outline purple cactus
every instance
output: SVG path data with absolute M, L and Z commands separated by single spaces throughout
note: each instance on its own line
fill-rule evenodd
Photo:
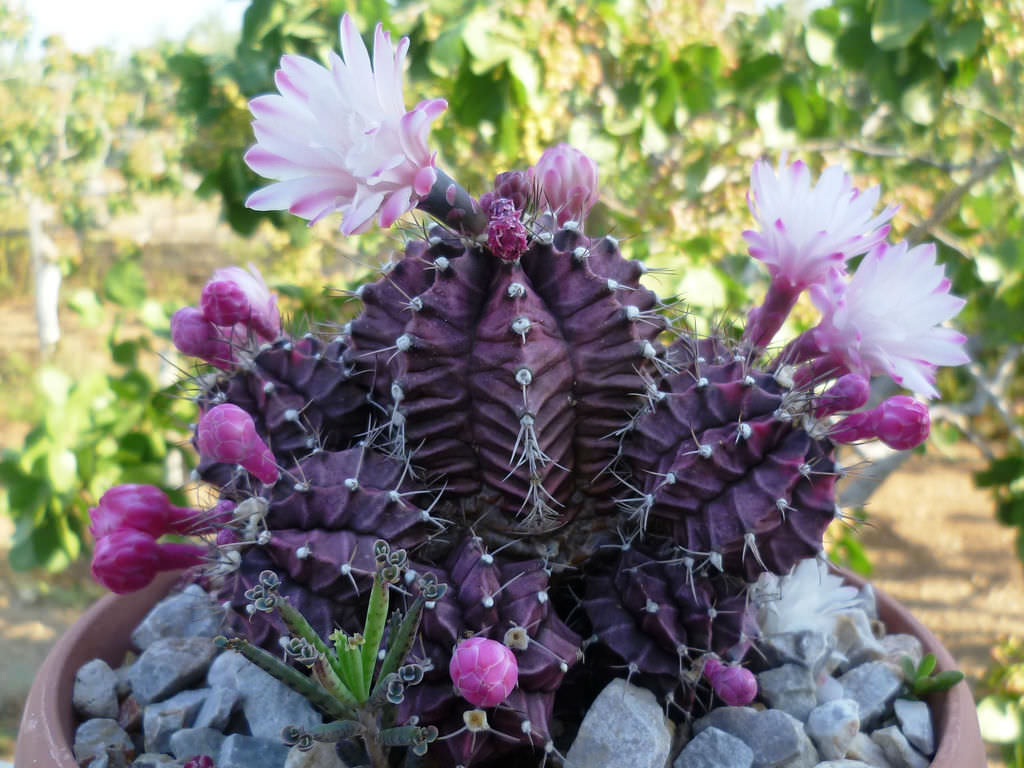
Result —
M 258 142 L 247 155 L 250 165 L 281 180 L 250 198 L 257 209 L 288 208 L 313 221 L 340 209 L 346 234 L 391 221 L 414 207 L 439 221 L 371 281 L 355 290 L 363 311 L 328 339 L 282 333 L 276 304 L 256 272 L 221 270 L 203 291 L 199 308 L 177 313 L 171 333 L 178 348 L 220 369 L 197 375 L 199 479 L 219 489 L 221 503 L 202 518 L 208 538 L 206 581 L 240 614 L 236 629 L 264 648 L 275 648 L 287 629 L 247 600 L 267 569 L 281 574 L 280 593 L 324 638 L 336 628 L 360 632 L 375 578 L 377 541 L 408 550 L 408 567 L 391 592 L 399 607 L 424 606 L 410 657 L 425 673 L 398 705 L 397 722 L 438 728 L 430 759 L 443 767 L 479 765 L 496 756 L 553 750 L 555 707 L 573 713 L 575 695 L 613 672 L 635 677 L 681 708 L 702 706 L 697 686 L 709 686 L 727 704 L 749 703 L 757 688 L 742 662 L 759 633 L 748 591 L 762 573 L 786 574 L 799 560 L 820 555 L 824 531 L 836 515 L 834 443 L 877 437 L 904 448 L 927 436 L 927 408 L 902 396 L 864 412 L 872 375 L 886 374 L 930 396 L 936 365 L 962 362 L 961 336 L 937 325 L 960 308 L 929 248 L 885 245 L 891 207 L 876 215 L 877 188 L 858 195 L 841 169 L 828 169 L 814 188 L 806 165 L 755 166 L 751 204 L 762 230 L 743 234 L 771 274 L 771 286 L 738 341 L 690 334 L 641 280 L 645 267 L 622 256 L 617 239 L 588 231 L 586 216 L 598 197 L 596 164 L 566 144 L 547 151 L 532 170 L 501 173 L 478 201 L 435 165 L 426 131 L 443 104 L 432 100 L 404 113 L 397 66 L 406 49 L 377 32 L 381 56 L 364 62 L 360 37 L 349 19 L 342 25 L 347 55 L 367 66 L 339 62 L 312 105 L 295 80 L 326 77 L 324 68 L 285 57 L 288 124 L 265 97 L 252 103 L 262 133 L 297 131 L 292 148 L 324 147 L 313 128 L 320 113 L 352 117 L 330 150 L 330 173 L 314 177 L 287 152 Z M 116 588 L 132 588 L 172 559 L 196 561 L 200 548 L 170 550 L 153 539 L 181 517 L 157 504 L 130 515 L 100 503 L 96 572 Z M 769 344 L 804 289 L 822 312 L 821 322 L 772 356 Z M 387 90 L 386 116 L 348 97 Z M 428 575 L 449 585 L 442 599 L 428 598 L 420 577 Z M 846 275 L 844 262 L 867 251 L 857 274 Z M 901 306 L 903 290 L 912 290 L 913 307 Z

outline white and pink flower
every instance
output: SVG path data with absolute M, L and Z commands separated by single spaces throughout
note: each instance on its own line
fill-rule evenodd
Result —
M 956 316 L 966 301 L 950 294 L 950 284 L 942 266 L 936 263 L 936 249 L 932 243 L 909 248 L 903 241 L 896 245 L 880 244 L 866 255 L 851 278 L 835 270 L 827 282 L 811 288 L 812 300 L 824 316 L 819 325 L 806 334 L 818 357 L 842 370 L 863 375 L 887 374 L 906 389 L 931 397 L 938 395 L 933 383 L 937 366 L 952 366 L 966 363 L 969 359 L 963 347 L 967 337 L 940 324 Z
M 840 166 L 828 166 L 812 188 L 810 170 L 801 160 L 787 166 L 784 154 L 775 170 L 766 159 L 758 160 L 753 167 L 748 204 L 760 227 L 760 231 L 748 230 L 743 233 L 751 255 L 764 262 L 775 281 L 783 281 L 799 291 L 826 279 L 830 271 L 884 241 L 889 231 L 888 223 L 898 206 L 889 206 L 877 215 L 873 214 L 880 195 L 880 187 L 874 186 L 861 193 Z
M 404 37 L 395 48 L 379 23 L 376 28 L 372 60 L 351 18 L 346 13 L 341 22 L 341 55 L 330 53 L 330 70 L 305 57 L 285 55 L 275 78 L 279 93 L 257 97 L 250 102 L 257 142 L 244 156 L 251 169 L 276 182 L 251 194 L 245 205 L 256 210 L 285 210 L 313 222 L 337 210 L 343 216 L 341 232 L 351 234 L 368 230 L 376 218 L 381 227 L 388 227 L 430 191 L 437 178 L 434 155 L 427 146 L 430 123 L 448 107 L 443 99 L 425 100 L 408 112 L 404 109 L 402 69 L 409 42 Z

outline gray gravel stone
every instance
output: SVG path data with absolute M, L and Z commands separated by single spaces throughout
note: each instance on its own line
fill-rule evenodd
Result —
M 170 751 L 176 758 L 186 761 L 196 756 L 206 755 L 215 760 L 218 756 L 222 745 L 226 737 L 218 730 L 202 727 L 204 728 L 185 728 L 178 731 L 170 737 L 169 745 Z
M 76 730 L 73 745 L 73 750 L 76 760 L 80 763 L 95 761 L 101 756 L 105 756 L 108 748 L 120 750 L 124 757 L 126 762 L 132 760 L 135 754 L 135 747 L 129 735 L 119 726 L 115 720 L 108 718 L 93 718 L 82 723 Z
M 307 730 L 322 723 L 322 717 L 305 698 L 253 664 L 236 652 L 227 652 L 220 655 L 210 667 L 206 680 L 212 688 L 225 687 L 238 692 L 245 718 L 254 737 L 279 741 L 284 726 L 293 725 Z
M 210 694 L 203 703 L 193 723 L 195 728 L 213 728 L 221 731 L 225 731 L 233 713 L 240 706 L 241 696 L 238 691 L 231 688 L 218 687 L 210 689 Z
M 815 679 L 827 664 L 835 646 L 835 639 L 826 633 L 809 631 L 778 633 L 766 638 L 758 647 L 765 653 L 769 666 L 776 667 L 786 664 L 798 664 L 807 668 Z
M 653 693 L 633 685 L 622 679 L 615 679 L 605 687 L 592 704 L 566 757 L 565 768 L 618 768 L 626 764 L 633 768 L 665 768 L 671 747 L 672 731 Z
M 723 731 L 713 727 L 708 727 L 690 741 L 673 763 L 673 768 L 752 768 L 754 757 L 753 752 L 743 741 Z
M 132 643 L 139 649 L 146 649 L 158 640 L 173 637 L 205 637 L 212 638 L 221 633 L 225 615 L 224 607 L 214 600 L 199 585 L 191 585 L 182 592 L 172 595 L 157 603 L 144 620 L 136 627 L 131 636 Z
M 146 752 L 169 752 L 171 736 L 178 730 L 190 727 L 203 702 L 209 694 L 209 689 L 183 691 L 167 700 L 150 704 L 145 707 L 143 718 L 143 730 Z
M 117 676 L 105 661 L 98 659 L 93 659 L 82 666 L 75 675 L 72 700 L 74 708 L 84 719 L 93 718 L 102 718 L 117 719 L 119 712 L 118 700 L 116 694 Z
M 751 707 L 718 707 L 693 723 L 693 731 L 695 735 L 707 728 L 714 727 L 738 737 L 743 733 L 751 729 L 755 720 L 759 714 L 758 710 Z
M 201 680 L 206 673 L 217 652 L 211 640 L 204 638 L 168 638 L 153 642 L 132 666 L 129 673 L 133 694 L 142 706 L 165 699 Z
M 131 768 L 182 768 L 184 765 L 184 761 L 177 760 L 170 755 L 162 753 L 143 753 L 131 764 Z
M 818 686 L 816 690 L 816 699 L 819 705 L 831 701 L 845 697 L 845 693 L 842 686 L 837 679 L 829 675 L 824 677 L 822 681 Z
M 901 731 L 910 743 L 919 751 L 927 757 L 933 756 L 935 751 L 934 732 L 929 709 L 925 702 L 902 699 L 897 699 L 894 703 L 894 709 Z
M 860 730 L 859 709 L 857 702 L 850 699 L 837 699 L 821 705 L 812 710 L 807 720 L 805 731 L 817 747 L 820 757 L 826 760 L 839 760 L 846 756 L 850 743 Z
M 898 670 L 902 677 L 902 670 L 900 659 L 905 656 L 909 656 L 916 667 L 923 657 L 923 650 L 920 640 L 913 635 L 905 634 L 891 634 L 882 638 L 880 642 L 885 652 L 884 660 Z
M 279 741 L 235 734 L 226 737 L 223 743 L 218 757 L 214 762 L 218 768 L 283 768 L 290 750 Z
M 816 693 L 816 686 L 810 672 L 806 667 L 795 664 L 787 664 L 780 667 L 768 670 L 757 675 L 759 696 L 773 708 L 783 711 L 804 722 L 812 710 L 817 706 Z
M 867 733 L 861 731 L 851 742 L 846 757 L 850 759 L 864 762 L 875 768 L 893 768 L 881 747 L 876 744 Z
M 882 659 L 885 655 L 885 649 L 873 634 L 870 620 L 863 610 L 854 610 L 838 615 L 832 634 L 836 640 L 836 651 L 844 655 L 848 661 L 843 669 L 849 669 L 870 661 L 876 661 Z
M 929 768 L 931 762 L 915 750 L 910 744 L 896 725 L 874 731 L 871 735 L 871 739 L 882 749 L 893 768 Z
M 863 664 L 852 669 L 838 679 L 843 687 L 847 698 L 853 699 L 858 703 L 862 728 L 869 731 L 887 715 L 893 702 L 900 690 L 903 682 L 901 677 L 893 671 L 889 665 L 883 662 L 876 661 Z
M 800 721 L 783 711 L 772 709 L 761 711 L 748 707 L 728 707 L 716 709 L 694 723 L 695 735 L 710 727 L 717 728 L 743 741 L 752 750 L 754 757 L 753 768 L 813 768 L 818 761 L 818 756 Z
M 829 760 L 818 763 L 814 768 L 877 768 L 858 760 L 838 759 L 840 760 Z

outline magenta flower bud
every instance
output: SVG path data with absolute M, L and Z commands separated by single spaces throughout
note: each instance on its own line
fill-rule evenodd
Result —
M 121 529 L 131 529 L 143 532 L 155 538 L 168 533 L 175 533 L 185 535 L 201 532 L 201 512 L 189 508 L 172 505 L 164 492 L 154 485 L 124 484 L 110 489 L 101 497 L 97 507 L 90 509 L 91 524 L 89 529 L 91 534 L 98 539 Z
M 909 396 L 900 395 L 889 398 L 878 406 L 880 413 L 877 424 L 877 434 L 879 439 L 888 446 L 900 450 L 912 449 L 924 442 L 930 434 L 930 414 L 927 406 Z
M 449 667 L 450 678 L 458 693 L 471 704 L 477 707 L 487 708 L 496 706 L 505 700 L 516 686 L 518 679 L 518 665 L 515 656 L 508 647 L 496 641 L 480 637 L 474 637 L 462 641 L 454 650 Z
M 584 153 L 568 144 L 562 143 L 545 151 L 538 162 L 531 170 L 534 179 L 539 183 L 542 196 L 547 205 L 555 214 L 560 226 L 570 219 L 582 220 L 598 200 L 598 173 L 596 163 Z
M 115 531 L 97 540 L 93 555 L 91 570 L 94 580 L 116 593 L 123 594 L 139 590 L 149 584 L 157 573 L 166 570 L 177 570 L 194 566 L 203 562 L 205 550 L 200 547 L 184 544 L 158 544 L 152 536 L 142 531 L 127 528 Z
M 491 203 L 490 210 L 490 218 L 487 231 L 488 235 L 488 246 L 494 254 L 504 261 L 515 262 L 528 247 L 528 233 L 518 214 L 512 201 L 504 198 L 498 198 Z
M 216 544 L 218 547 L 228 545 L 232 545 L 236 544 L 242 540 L 240 534 L 235 529 L 226 527 L 218 531 L 216 538 Z
M 221 462 L 239 464 L 266 484 L 274 483 L 278 478 L 278 471 L 273 454 L 257 433 L 252 417 L 236 405 L 226 403 L 213 407 L 201 417 L 197 429 L 197 439 L 199 451 L 204 457 Z
M 832 429 L 829 436 L 835 442 L 849 443 L 861 440 L 877 438 L 890 447 L 900 450 L 905 450 L 916 447 L 927 439 L 930 431 L 930 418 L 927 406 L 908 396 L 891 397 L 873 409 L 853 414 L 839 421 Z
M 819 418 L 841 411 L 852 411 L 866 404 L 870 396 L 870 384 L 866 378 L 858 374 L 850 374 L 842 375 L 819 399 L 815 411 L 815 416 Z
M 271 294 L 257 269 L 250 264 L 249 271 L 233 266 L 216 270 L 211 281 L 207 283 L 202 292 L 200 304 L 203 317 L 215 325 L 229 328 L 241 323 L 269 341 L 276 339 L 281 333 L 281 323 L 275 295 Z
M 205 318 L 199 310 L 193 307 L 182 307 L 171 317 L 170 328 L 172 342 L 184 354 L 199 358 L 222 369 L 230 368 L 233 358 L 231 346 L 221 329 Z
M 755 676 L 749 669 L 739 666 L 725 665 L 713 657 L 707 657 L 704 662 L 703 673 L 718 697 L 729 706 L 744 706 L 750 703 L 756 697 L 758 688 Z

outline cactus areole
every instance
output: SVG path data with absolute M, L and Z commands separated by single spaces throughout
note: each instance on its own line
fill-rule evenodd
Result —
M 963 337 L 942 325 L 961 309 L 931 247 L 886 243 L 893 207 L 876 214 L 878 188 L 859 192 L 840 167 L 827 168 L 815 186 L 803 163 L 755 164 L 749 200 L 761 230 L 744 232 L 752 256 L 766 264 L 772 283 L 741 338 L 700 336 L 644 283 L 645 265 L 625 257 L 616 238 L 591 230 L 586 215 L 601 197 L 597 165 L 580 150 L 559 144 L 528 169 L 504 172 L 476 198 L 439 167 L 428 145 L 429 125 L 447 106 L 437 99 L 405 111 L 401 88 L 406 39 L 395 46 L 378 25 L 372 60 L 349 17 L 342 21 L 342 56 L 331 55 L 330 70 L 298 56 L 283 57 L 278 93 L 252 101 L 257 142 L 245 156 L 252 169 L 274 180 L 248 201 L 259 210 L 285 209 L 313 221 L 339 213 L 345 235 L 392 223 L 416 209 L 430 223 L 370 282 L 354 290 L 362 311 L 350 321 L 319 317 L 312 327 L 334 331 L 296 335 L 279 330 L 277 308 L 258 271 L 220 270 L 197 306 L 183 310 L 174 337 L 183 353 L 198 356 L 197 480 L 216 490 L 210 511 L 188 515 L 188 532 L 201 535 L 206 555 L 154 542 L 183 528 L 164 500 L 133 524 L 132 511 L 153 495 L 134 489 L 127 505 L 115 493 L 97 514 L 97 577 L 118 589 L 134 588 L 168 563 L 202 559 L 198 574 L 242 616 L 236 630 L 275 652 L 287 631 L 275 616 L 245 608 L 267 570 L 280 574 L 278 593 L 322 636 L 359 632 L 375 580 L 375 541 L 409 551 L 392 589 L 391 604 L 422 612 L 405 660 L 421 672 L 399 697 L 394 742 L 441 766 L 478 765 L 499 755 L 557 754 L 551 725 L 592 679 L 626 674 L 682 709 L 709 700 L 695 689 L 712 687 L 725 701 L 748 702 L 756 689 L 743 660 L 760 633 L 749 590 L 764 572 L 785 576 L 798 562 L 821 555 L 823 533 L 837 515 L 835 443 L 880 438 L 905 449 L 927 437 L 927 407 L 907 396 L 865 411 L 871 377 L 888 376 L 925 398 L 933 395 L 936 366 L 964 363 Z M 818 325 L 784 345 L 768 346 L 805 289 L 822 314 Z M 138 537 L 147 540 L 145 563 L 124 547 Z M 848 274 L 846 260 L 865 254 L 857 273 Z M 118 576 L 115 562 L 129 562 L 131 577 Z M 441 598 L 421 586 L 447 583 Z M 898 306 L 900 323 L 879 315 Z M 395 630 L 383 638 L 381 663 Z

